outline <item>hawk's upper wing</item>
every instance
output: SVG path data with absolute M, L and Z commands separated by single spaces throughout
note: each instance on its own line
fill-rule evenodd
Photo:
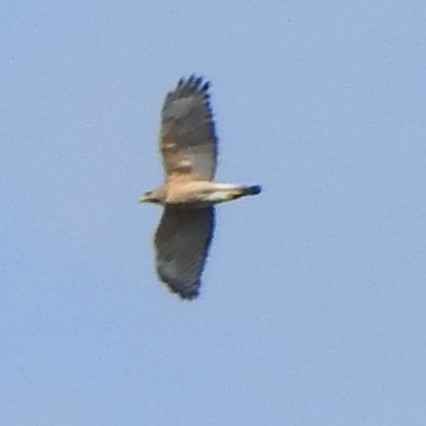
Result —
M 163 160 L 166 176 L 170 176 L 174 172 L 184 171 L 211 180 L 215 174 L 217 153 L 217 140 L 209 100 L 209 82 L 203 82 L 202 78 L 191 77 L 187 80 L 180 79 L 174 91 L 168 93 L 162 110 L 160 138 L 160 149 L 163 156 Z
M 155 235 L 156 261 L 157 272 L 161 280 L 168 284 L 172 291 L 179 294 L 184 299 L 191 299 L 197 296 L 200 285 L 200 279 L 206 259 L 214 228 L 214 207 L 198 209 L 181 208 L 167 204 Z

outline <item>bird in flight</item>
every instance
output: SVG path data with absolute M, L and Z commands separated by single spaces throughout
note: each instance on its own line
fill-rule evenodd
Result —
M 262 190 L 259 185 L 246 186 L 235 184 L 213 182 L 217 162 L 218 144 L 211 108 L 209 91 L 210 83 L 199 77 L 191 76 L 187 79 L 180 79 L 175 89 L 167 94 L 162 108 L 159 147 L 162 155 L 165 174 L 165 181 L 163 185 L 141 195 L 140 201 L 158 204 L 164 207 L 162 216 L 154 238 L 156 257 L 156 267 L 159 278 L 168 285 L 171 291 L 178 294 L 182 299 L 193 299 L 198 295 L 201 282 L 201 276 L 206 260 L 214 229 L 214 205 L 246 196 L 259 194 Z

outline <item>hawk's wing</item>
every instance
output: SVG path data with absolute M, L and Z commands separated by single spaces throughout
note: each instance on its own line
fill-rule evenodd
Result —
M 211 180 L 215 174 L 217 153 L 217 140 L 209 100 L 209 82 L 203 82 L 202 78 L 191 77 L 187 80 L 180 79 L 174 91 L 168 93 L 166 97 L 162 111 L 160 138 L 160 149 L 163 156 L 163 160 L 166 176 L 182 171 Z
M 197 296 L 200 285 L 200 279 L 207 256 L 214 229 L 214 207 L 198 209 L 181 208 L 167 204 L 164 210 L 160 223 L 155 235 L 156 261 L 157 272 L 161 280 L 167 284 L 173 292 L 177 293 L 184 299 L 191 299 Z

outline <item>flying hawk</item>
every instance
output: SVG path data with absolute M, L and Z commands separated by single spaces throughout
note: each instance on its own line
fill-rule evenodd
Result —
M 217 139 L 210 105 L 209 82 L 191 75 L 188 79 L 181 79 L 174 90 L 167 94 L 162 110 L 159 143 L 165 171 L 165 184 L 141 195 L 140 201 L 160 204 L 165 208 L 154 239 L 156 254 L 156 266 L 159 278 L 183 299 L 192 299 L 199 294 L 200 279 L 206 260 L 214 229 L 214 204 L 232 200 L 249 195 L 255 195 L 261 193 L 261 187 L 257 185 L 249 186 L 213 182 L 217 160 Z

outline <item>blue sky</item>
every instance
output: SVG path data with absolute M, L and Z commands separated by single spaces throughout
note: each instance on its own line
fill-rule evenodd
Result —
M 426 4 L 420 1 L 328 1 L 104 2 L 4 1 L 0 9 L 5 19 L 0 28 L 0 196 L 0 395 L 0 423 L 8 426 L 129 425 L 424 425 L 426 381 L 426 200 L 425 133 Z M 156 145 L 161 103 L 179 77 L 199 73 L 212 81 L 212 97 L 220 144 L 218 180 L 263 184 L 263 194 L 219 207 L 216 232 L 199 300 L 183 303 L 157 281 L 153 265 L 152 237 L 161 209 L 136 203 L 139 194 L 161 182 L 162 172 Z

